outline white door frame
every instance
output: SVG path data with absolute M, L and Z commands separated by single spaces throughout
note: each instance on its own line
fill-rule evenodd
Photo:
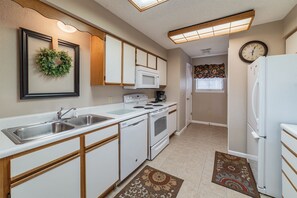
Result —
M 192 119 L 192 88 L 193 80 L 192 69 L 192 65 L 188 63 L 187 62 L 186 69 L 186 102 L 186 126 L 187 126 L 191 123 Z M 189 78 L 190 76 L 190 80 Z M 191 106 L 188 106 L 189 105 Z

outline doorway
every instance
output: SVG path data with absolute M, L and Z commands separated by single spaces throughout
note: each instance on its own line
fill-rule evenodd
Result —
M 192 119 L 192 86 L 193 80 L 192 69 L 192 65 L 188 63 L 187 62 L 186 69 L 186 126 L 187 126 L 191 123 Z

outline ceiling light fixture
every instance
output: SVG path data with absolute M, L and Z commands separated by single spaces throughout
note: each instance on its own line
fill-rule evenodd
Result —
M 78 30 L 74 27 L 70 25 L 65 25 L 63 22 L 59 21 L 58 20 L 57 25 L 62 31 L 63 31 L 67 33 L 73 33 L 77 31 Z
M 169 0 L 128 0 L 129 2 L 141 12 L 158 5 L 167 1 Z
M 184 43 L 187 42 L 201 39 L 206 38 L 218 36 L 230 34 L 247 30 L 249 29 L 253 21 L 255 14 L 254 10 L 244 12 L 240 13 L 214 20 L 198 24 L 175 30 L 168 32 L 168 37 L 176 44 Z

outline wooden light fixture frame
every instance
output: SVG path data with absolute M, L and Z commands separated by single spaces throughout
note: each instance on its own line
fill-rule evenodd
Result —
M 159 5 L 168 1 L 169 0 L 164 0 L 161 2 L 159 2 L 155 4 L 153 4 L 144 8 L 140 8 L 133 0 L 127 0 L 140 12 L 142 12 L 147 10 L 151 8 Z
M 254 19 L 255 15 L 255 10 L 250 10 L 243 12 L 217 19 L 201 23 L 186 27 L 174 30 L 168 32 L 168 36 L 170 40 L 172 40 L 176 45 L 177 43 L 170 37 L 174 36 L 190 32 L 196 31 L 202 29 L 208 28 L 232 22 L 249 18 L 251 18 L 251 20 L 248 26 L 247 30 L 249 30 Z M 190 41 L 186 41 L 184 42 L 188 42 Z M 215 37 L 215 36 L 216 35 L 212 36 Z

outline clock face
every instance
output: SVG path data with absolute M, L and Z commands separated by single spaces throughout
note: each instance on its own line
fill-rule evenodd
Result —
M 239 52 L 239 55 L 242 61 L 243 60 L 245 62 L 250 63 L 257 59 L 258 57 L 262 56 L 266 56 L 268 51 L 267 45 L 264 43 L 260 41 L 250 41 L 242 46 Z

